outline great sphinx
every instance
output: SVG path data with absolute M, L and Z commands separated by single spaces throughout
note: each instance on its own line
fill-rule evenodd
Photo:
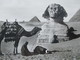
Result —
M 52 37 L 55 35 L 60 39 L 69 39 L 65 37 L 67 36 L 67 30 L 69 29 L 68 25 L 64 22 L 64 17 L 67 17 L 67 13 L 65 9 L 63 8 L 64 7 L 59 4 L 53 3 L 55 4 L 50 4 L 46 9 L 42 16 L 47 19 L 48 22 L 47 22 L 41 27 L 42 29 L 39 34 L 38 38 L 37 39 L 37 43 L 51 43 L 54 38 Z

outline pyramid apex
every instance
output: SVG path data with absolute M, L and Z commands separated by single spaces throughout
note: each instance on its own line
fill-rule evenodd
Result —
M 34 16 L 29 22 L 40 22 L 40 20 L 36 17 L 38 16 Z

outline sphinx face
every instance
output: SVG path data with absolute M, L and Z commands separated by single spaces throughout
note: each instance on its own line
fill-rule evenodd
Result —
M 58 12 L 59 8 L 58 10 L 58 5 L 54 4 L 53 4 L 49 5 L 49 6 L 48 10 L 50 18 L 56 18 L 58 16 Z

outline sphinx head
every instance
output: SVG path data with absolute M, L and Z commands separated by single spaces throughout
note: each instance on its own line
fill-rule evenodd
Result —
M 67 13 L 63 7 L 59 4 L 50 4 L 46 9 L 43 15 L 41 15 L 45 18 L 50 19 L 48 18 L 53 18 L 54 19 L 67 17 Z

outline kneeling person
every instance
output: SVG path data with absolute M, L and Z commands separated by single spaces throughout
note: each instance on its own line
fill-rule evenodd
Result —
M 22 47 L 21 50 L 21 55 L 26 56 L 32 55 L 31 54 L 28 49 L 27 47 L 28 43 L 27 41 Z

